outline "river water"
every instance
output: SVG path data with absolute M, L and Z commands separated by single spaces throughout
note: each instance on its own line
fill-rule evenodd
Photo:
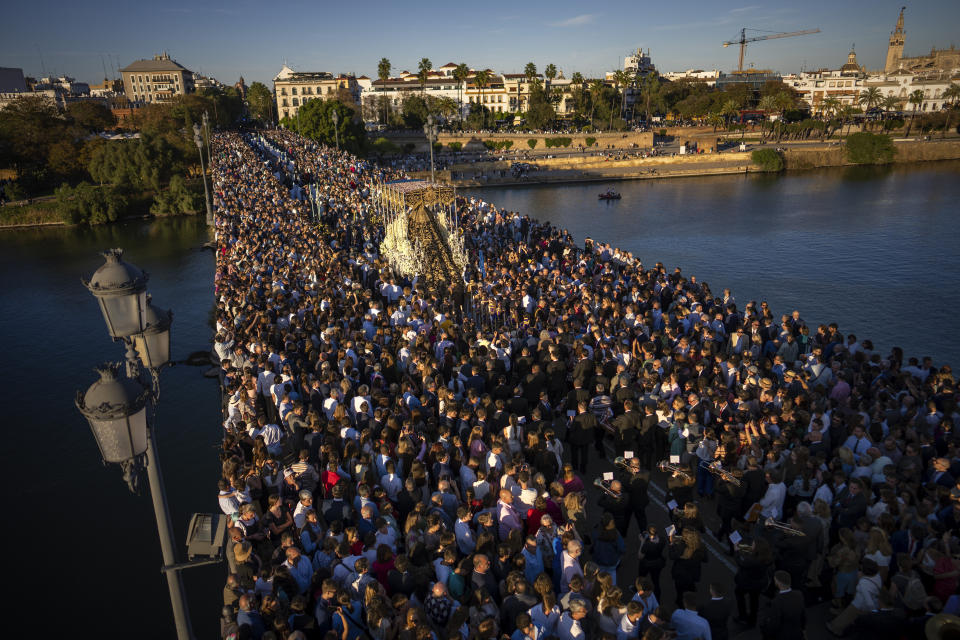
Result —
M 73 406 L 74 395 L 97 379 L 92 367 L 105 360 L 122 360 L 123 349 L 109 340 L 96 302 L 79 281 L 101 266 L 100 249 L 123 246 L 127 260 L 152 274 L 148 287 L 158 306 L 174 308 L 173 359 L 210 347 L 208 317 L 213 301 L 213 255 L 199 248 L 210 237 L 200 217 L 122 223 L 94 229 L 51 228 L 0 232 L 0 328 L 9 374 L 6 384 L 4 462 L 11 503 L 7 508 L 9 575 L 17 591 L 17 615 L 50 616 L 54 628 L 69 627 L 106 638 L 137 636 L 168 638 L 174 634 L 150 497 L 129 495 L 117 467 L 104 467 L 87 424 Z M 739 301 L 767 299 L 776 313 L 798 308 L 809 322 L 834 322 L 885 349 L 897 343 L 909 354 L 933 355 L 936 361 L 960 364 L 955 314 L 960 307 L 957 206 L 960 201 L 960 162 L 901 168 L 817 171 L 779 176 L 724 177 L 562 186 L 475 190 L 474 195 L 567 227 L 580 241 L 586 235 L 634 251 L 648 266 L 659 260 L 709 282 L 715 293 L 729 285 Z M 158 444 L 176 536 L 182 546 L 191 513 L 217 510 L 219 411 L 216 384 L 195 367 L 175 366 L 162 372 Z M 215 566 L 186 571 L 185 582 L 197 637 L 215 637 L 225 567 Z M 618 203 L 599 203 L 595 196 L 611 185 L 624 195 Z
M 960 216 L 960 161 L 927 164 L 827 169 L 777 175 L 723 176 L 549 186 L 472 189 L 467 194 L 510 210 L 519 211 L 568 229 L 579 243 L 586 237 L 631 251 L 648 267 L 661 261 L 670 272 L 679 265 L 685 275 L 707 282 L 716 296 L 729 286 L 741 309 L 748 300 L 767 300 L 776 318 L 797 308 L 808 324 L 837 322 L 842 332 L 871 340 L 884 357 L 894 345 L 903 347 L 905 356 L 933 356 L 935 364 L 960 365 Z M 622 194 L 620 201 L 598 201 L 597 195 L 611 187 Z

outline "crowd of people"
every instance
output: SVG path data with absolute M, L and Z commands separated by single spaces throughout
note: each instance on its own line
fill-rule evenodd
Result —
M 466 299 L 435 283 L 400 279 L 378 251 L 384 230 L 373 192 L 377 185 L 404 175 L 282 131 L 215 135 L 213 171 L 217 248 L 215 342 L 225 400 L 219 505 L 229 517 L 231 568 L 224 590 L 223 637 L 440 640 L 448 638 L 722 640 L 757 626 L 764 637 L 791 638 L 852 634 L 864 638 L 921 638 L 933 617 L 958 611 L 960 495 L 957 382 L 948 366 L 879 350 L 835 325 L 808 325 L 797 311 L 777 317 L 765 302 L 739 304 L 728 289 L 717 295 L 702 281 L 590 239 L 578 246 L 566 230 L 471 199 L 458 200 L 459 223 L 472 261 L 465 276 Z M 293 198 L 294 182 L 322 185 L 317 206 Z M 826 627 L 807 624 L 807 606 L 830 600 Z M 725 555 L 737 570 L 704 570 L 711 553 Z M 649 493 L 665 483 L 665 515 Z

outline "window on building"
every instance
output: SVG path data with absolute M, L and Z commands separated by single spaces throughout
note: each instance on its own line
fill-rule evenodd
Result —
M 297 91 L 296 87 L 292 87 L 291 90 L 291 95 L 295 96 L 297 95 Z
M 287 107 L 288 105 L 289 107 L 287 98 L 283 98 L 282 102 L 282 106 Z
M 297 107 L 299 106 L 299 103 L 298 98 L 294 98 L 296 97 L 292 98 L 292 106 Z

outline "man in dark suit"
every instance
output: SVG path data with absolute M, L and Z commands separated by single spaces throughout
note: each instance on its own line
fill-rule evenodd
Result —
M 639 415 L 634 409 L 634 401 L 627 399 L 624 404 L 624 413 L 616 417 L 613 422 L 618 434 L 617 451 L 621 452 L 625 450 L 636 450 L 636 448 L 641 420 Z
M 711 583 L 709 588 L 711 599 L 701 605 L 698 609 L 698 614 L 708 622 L 710 627 L 712 640 L 729 640 L 728 623 L 732 604 L 729 599 L 725 597 L 724 588 L 720 583 Z
M 764 640 L 803 640 L 806 621 L 805 614 L 806 607 L 804 597 L 800 591 L 791 590 L 791 575 L 784 571 L 775 571 L 774 576 L 774 582 L 778 592 L 766 609 L 762 612 L 758 624 Z

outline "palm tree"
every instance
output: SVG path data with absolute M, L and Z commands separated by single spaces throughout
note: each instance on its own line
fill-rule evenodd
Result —
M 827 118 L 828 126 L 824 128 L 823 132 L 828 138 L 831 133 L 829 129 L 829 123 L 833 116 L 838 113 L 841 106 L 840 102 L 837 98 L 829 97 L 820 102 L 820 112 Z
M 720 113 L 724 118 L 725 128 L 729 129 L 729 117 L 739 112 L 739 107 L 734 99 L 727 99 L 720 108 Z
M 945 106 L 949 101 L 949 106 L 946 112 L 946 117 L 941 137 L 944 138 L 949 128 L 950 120 L 952 115 L 952 111 L 956 108 L 957 103 L 960 98 L 960 84 L 953 82 L 944 91 L 942 96 L 945 101 Z
M 775 106 L 779 113 L 779 117 L 777 123 L 777 139 L 780 140 L 781 134 L 781 124 L 785 117 L 786 111 L 794 106 L 796 102 L 796 95 L 791 91 L 779 91 L 774 97 Z
M 865 113 L 868 113 L 874 106 L 878 106 L 883 100 L 882 91 L 877 87 L 870 87 L 861 92 L 858 98 L 858 103 L 863 105 Z
M 614 82 L 617 89 L 621 89 L 621 100 L 620 117 L 624 117 L 625 103 L 625 98 L 626 94 L 625 90 L 630 81 L 630 73 L 625 70 L 616 70 L 613 75 Z
M 766 95 L 761 98 L 758 104 L 758 108 L 766 113 L 771 113 L 777 110 L 777 101 L 775 95 Z M 763 138 L 766 139 L 766 133 L 765 130 L 762 134 Z
M 724 124 L 724 118 L 720 112 L 710 112 L 707 116 L 707 122 L 713 126 L 713 132 L 716 133 L 717 127 Z
M 524 68 L 524 75 L 528 86 L 537 75 L 537 70 L 535 64 L 531 61 L 526 64 Z M 522 111 L 522 104 L 520 100 L 519 91 L 518 92 L 518 113 Z
M 916 117 L 919 106 L 924 102 L 924 94 L 922 90 L 917 89 L 910 93 L 907 99 L 908 102 L 913 105 L 913 111 L 909 125 L 904 137 L 909 137 L 912 126 Z
M 458 85 L 458 95 L 459 111 L 461 126 L 462 130 L 462 114 L 463 110 L 462 95 L 463 88 L 466 81 L 469 76 L 470 71 L 468 66 L 464 63 L 459 63 L 453 71 L 453 76 Z
M 649 127 L 650 120 L 651 104 L 655 98 L 659 100 L 660 82 L 656 72 L 652 72 L 644 77 L 642 88 L 645 106 L 645 118 Z
M 392 68 L 390 60 L 384 57 L 378 62 L 378 77 L 381 82 L 384 83 L 389 79 Z M 387 119 L 387 99 L 384 95 L 383 105 L 384 113 L 384 122 L 386 125 Z M 382 89 L 386 90 L 385 85 Z
M 591 126 L 593 126 L 593 117 L 596 105 L 602 93 L 604 86 L 603 81 L 596 79 L 590 83 L 589 89 L 591 97 L 591 107 L 590 118 Z
M 576 99 L 577 111 L 582 113 L 584 102 L 585 86 L 586 82 L 582 74 L 577 71 L 572 74 L 571 79 L 571 85 L 577 88 Z
M 551 63 L 544 68 L 544 76 L 546 80 L 545 84 L 548 93 L 551 97 L 551 103 L 555 102 L 553 98 L 554 93 L 551 86 L 552 81 L 557 77 L 557 67 Z
M 490 81 L 490 72 L 486 70 L 480 70 L 482 71 L 477 71 L 474 77 L 474 83 L 480 90 L 480 109 L 482 121 L 481 129 L 485 128 L 485 108 L 483 104 L 484 89 Z
M 425 93 L 425 87 L 429 74 L 432 69 L 432 63 L 429 58 L 423 57 L 418 64 L 418 73 L 417 75 L 421 85 L 421 93 Z

